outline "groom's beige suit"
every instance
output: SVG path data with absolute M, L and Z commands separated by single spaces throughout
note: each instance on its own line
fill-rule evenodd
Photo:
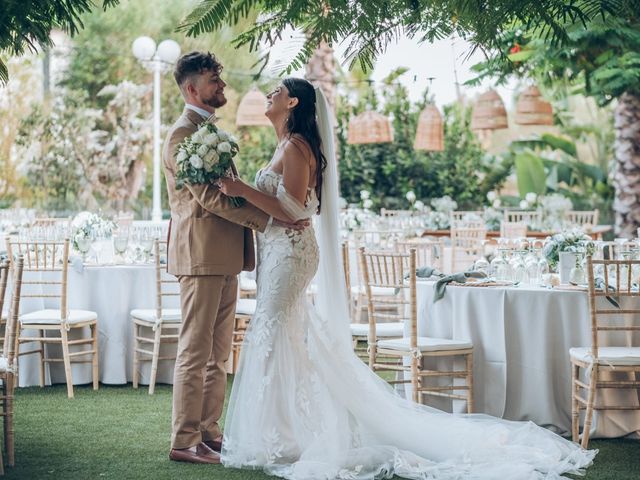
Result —
M 186 107 L 181 116 L 168 132 L 163 150 L 163 162 L 171 211 L 168 245 L 168 272 L 178 277 L 180 283 L 182 322 L 174 374 L 172 429 L 172 448 L 181 449 L 193 446 L 202 441 L 213 440 L 221 434 L 218 421 L 222 413 L 226 384 L 225 362 L 230 352 L 237 294 L 237 274 L 242 270 L 252 270 L 255 266 L 255 259 L 252 230 L 264 231 L 269 221 L 268 215 L 250 204 L 234 208 L 227 198 L 213 185 L 186 185 L 178 191 L 175 185 L 176 160 L 175 155 L 178 146 L 186 137 L 194 133 L 205 120 L 200 114 Z

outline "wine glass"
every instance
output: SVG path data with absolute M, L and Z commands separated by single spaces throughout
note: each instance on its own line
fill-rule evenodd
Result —
M 117 230 L 113 233 L 112 238 L 114 250 L 123 262 L 124 260 L 124 253 L 126 252 L 129 240 L 129 235 L 128 231 L 124 230 Z
M 81 233 L 76 236 L 75 240 L 78 251 L 80 252 L 82 257 L 83 263 L 86 262 L 86 256 L 90 249 L 93 241 L 92 235 L 90 234 Z

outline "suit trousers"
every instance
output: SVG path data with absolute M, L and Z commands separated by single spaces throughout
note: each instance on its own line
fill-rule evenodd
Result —
M 178 344 L 174 375 L 172 426 L 172 448 L 180 449 L 192 447 L 202 441 L 212 440 L 221 435 L 221 430 L 218 423 L 223 411 L 227 378 L 225 363 L 230 354 L 237 296 L 238 281 L 236 275 L 209 275 L 205 276 L 179 276 L 182 318 L 182 324 Z

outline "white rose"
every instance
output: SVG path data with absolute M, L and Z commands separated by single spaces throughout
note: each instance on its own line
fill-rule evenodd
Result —
M 366 190 L 361 190 L 360 193 L 360 197 L 362 200 L 366 200 L 370 198 L 370 192 Z
M 495 208 L 499 208 L 501 205 L 501 200 L 498 198 L 497 198 L 492 202 L 492 206 Z
M 202 143 L 204 137 L 202 133 L 200 131 L 196 131 L 191 137 L 192 142 L 197 143 Z
M 347 208 L 348 205 L 346 200 L 342 197 L 339 197 L 338 202 L 340 210 L 341 209 L 343 209 Z
M 373 201 L 370 199 L 365 199 L 363 202 L 363 207 L 366 209 L 368 209 L 372 207 L 373 205 Z
M 487 200 L 490 202 L 494 202 L 497 198 L 497 193 L 494 191 L 489 191 L 486 196 L 487 196 Z
M 223 153 L 229 153 L 231 150 L 231 146 L 229 142 L 224 141 L 220 143 L 219 143 L 217 147 L 218 152 Z
M 218 141 L 218 135 L 215 133 L 211 133 L 207 135 L 203 138 L 203 143 L 210 146 L 215 145 Z
M 183 162 L 188 158 L 187 154 L 184 150 L 180 150 L 177 156 L 177 162 L 179 163 Z
M 209 163 L 212 166 L 218 163 L 219 160 L 219 156 L 217 152 L 213 150 L 210 150 L 207 154 L 204 159 L 205 163 Z
M 420 211 L 424 209 L 425 205 L 422 201 L 419 200 L 415 202 L 414 205 L 415 208 Z
M 406 193 L 406 198 L 409 202 L 413 204 L 416 200 L 417 197 L 416 197 L 415 193 L 411 190 Z
M 197 154 L 201 157 L 203 157 L 208 153 L 209 149 L 209 148 L 207 145 L 203 144 L 204 145 L 200 145 L 197 150 Z
M 232 142 L 237 144 L 238 142 L 238 138 L 233 135 L 229 135 L 229 136 L 228 140 Z
M 526 194 L 525 198 L 528 203 L 529 201 L 529 204 L 533 204 L 536 202 L 537 198 L 537 194 L 533 192 L 530 192 Z
M 521 200 L 519 204 L 520 209 L 528 209 L 529 207 L 529 202 L 526 200 Z
M 190 162 L 193 167 L 199 169 L 203 167 L 203 163 L 204 163 L 201 157 L 197 155 L 192 155 L 189 159 Z
M 220 140 L 221 141 L 225 141 L 229 140 L 229 135 L 228 133 L 221 130 L 219 131 L 218 132 L 218 136 Z

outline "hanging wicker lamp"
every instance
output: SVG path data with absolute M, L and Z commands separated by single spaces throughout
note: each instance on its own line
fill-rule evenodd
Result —
M 529 86 L 519 96 L 516 106 L 516 114 L 515 123 L 522 125 L 553 125 L 553 109 L 550 103 L 544 100 L 541 95 L 539 89 L 535 86 Z
M 490 90 L 479 96 L 474 106 L 472 114 L 471 125 L 471 130 L 491 130 L 504 129 L 508 128 L 507 113 L 503 101 L 495 90 Z
M 350 119 L 348 129 L 347 143 L 352 144 L 387 143 L 393 142 L 393 133 L 391 123 L 387 117 L 379 113 L 368 110 Z
M 444 151 L 444 128 L 442 116 L 435 105 L 429 103 L 421 113 L 419 117 L 414 145 L 414 150 L 440 151 Z
M 265 115 L 267 98 L 262 92 L 255 87 L 253 87 L 250 91 L 245 94 L 241 100 L 238 107 L 236 119 L 236 126 L 271 126 L 271 123 Z

